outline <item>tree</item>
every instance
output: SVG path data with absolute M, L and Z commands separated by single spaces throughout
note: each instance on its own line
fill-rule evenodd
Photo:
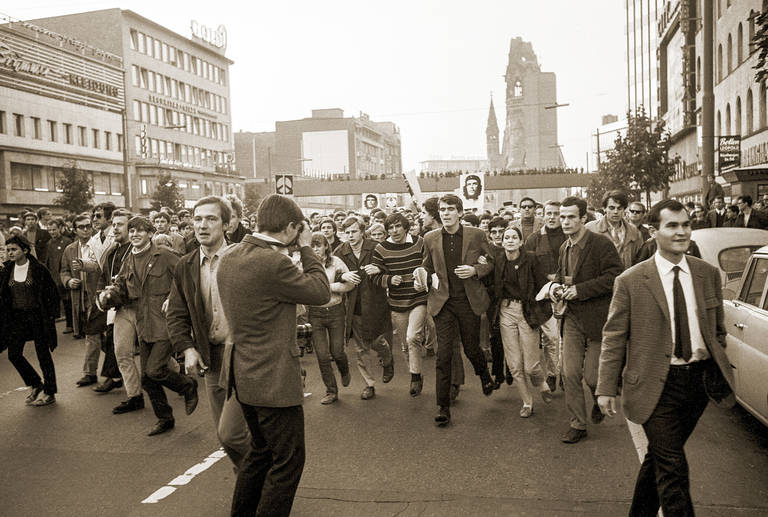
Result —
M 78 168 L 76 161 L 71 161 L 67 166 L 62 169 L 61 174 L 57 179 L 57 188 L 63 192 L 54 200 L 54 204 L 61 207 L 70 212 L 76 214 L 89 211 L 92 205 L 92 201 L 94 196 L 93 187 L 88 173 Z
M 162 207 L 166 207 L 171 208 L 175 213 L 184 207 L 184 199 L 177 183 L 169 172 L 163 172 L 158 178 L 158 184 L 156 189 L 152 195 L 151 205 L 154 210 L 158 210 Z
M 244 198 L 243 202 L 244 208 L 244 212 L 248 214 L 256 213 L 261 200 L 267 195 L 268 184 L 256 183 L 246 183 L 244 190 Z
M 665 123 L 661 118 L 654 124 L 646 115 L 644 108 L 640 107 L 634 114 L 628 113 L 628 124 L 625 135 L 619 133 L 614 143 L 614 148 L 606 153 L 607 158 L 588 188 L 588 200 L 595 206 L 599 205 L 603 195 L 607 190 L 620 189 L 626 191 L 634 198 L 639 198 L 640 193 L 646 193 L 646 202 L 650 203 L 651 193 L 661 191 L 669 187 L 669 180 L 674 173 L 677 159 L 669 159 L 669 150 L 671 146 L 671 140 L 669 132 L 665 130 Z
M 755 15 L 754 22 L 756 28 L 754 36 L 751 42 L 758 54 L 758 59 L 756 65 L 752 68 L 756 69 L 755 82 L 760 83 L 768 79 L 768 9 L 764 9 L 761 13 Z

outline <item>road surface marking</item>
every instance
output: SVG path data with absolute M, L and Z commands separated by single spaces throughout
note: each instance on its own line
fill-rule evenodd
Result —
M 1 399 L 7 396 L 16 392 L 26 391 L 26 390 L 30 389 L 29 387 L 25 386 L 24 386 L 6 392 L 1 394 L 0 395 L 0 399 Z
M 152 504 L 156 503 L 170 495 L 176 491 L 176 487 L 186 485 L 196 476 L 209 468 L 217 462 L 227 456 L 222 447 L 212 453 L 201 462 L 191 467 L 183 474 L 173 479 L 166 485 L 157 490 L 141 502 L 143 504 Z

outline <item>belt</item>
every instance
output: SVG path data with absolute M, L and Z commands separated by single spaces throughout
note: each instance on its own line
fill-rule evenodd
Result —
M 522 300 L 514 298 L 504 298 L 502 299 L 502 303 L 503 303 L 507 306 L 511 305 L 511 303 L 515 303 L 522 304 Z
M 670 367 L 671 370 L 682 371 L 695 371 L 700 370 L 707 367 L 711 364 L 712 358 L 702 360 L 698 361 L 693 361 L 686 364 L 681 364 L 679 365 L 675 364 L 671 364 Z

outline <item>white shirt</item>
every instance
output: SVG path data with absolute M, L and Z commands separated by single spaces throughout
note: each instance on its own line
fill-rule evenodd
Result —
M 654 256 L 655 263 L 663 286 L 668 306 L 670 321 L 670 329 L 673 345 L 670 363 L 674 365 L 683 365 L 688 363 L 709 358 L 709 354 L 700 329 L 697 311 L 696 297 L 689 265 L 685 255 L 679 264 L 674 264 L 667 260 L 657 251 Z M 689 362 L 674 355 L 674 338 L 675 334 L 674 307 L 674 273 L 673 269 L 676 265 L 680 267 L 679 278 L 685 299 L 691 344 L 692 355 Z
M 102 230 L 93 235 L 89 241 L 88 244 L 96 261 L 99 263 L 104 252 L 114 241 L 114 230 L 111 224 L 109 225 L 106 230 Z M 105 236 L 105 240 L 102 244 L 101 237 L 102 232 Z
M 24 265 L 20 265 L 16 264 L 14 268 L 14 281 L 20 283 L 24 283 L 27 279 L 29 267 L 29 260 L 27 260 Z
M 221 257 L 231 245 L 227 245 L 225 241 L 220 248 L 210 258 L 205 254 L 204 249 L 200 246 L 200 283 L 201 295 L 209 328 L 208 338 L 210 343 L 221 344 L 231 342 L 229 326 L 222 307 L 217 284 L 216 276 Z

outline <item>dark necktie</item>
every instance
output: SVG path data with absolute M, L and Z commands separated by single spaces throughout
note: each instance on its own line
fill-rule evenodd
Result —
M 679 279 L 679 273 L 681 269 L 678 265 L 673 268 L 674 275 L 673 290 L 673 298 L 675 325 L 675 342 L 674 355 L 686 361 L 690 360 L 692 353 L 691 348 L 690 333 L 687 315 L 687 309 L 684 294 L 681 283 Z

